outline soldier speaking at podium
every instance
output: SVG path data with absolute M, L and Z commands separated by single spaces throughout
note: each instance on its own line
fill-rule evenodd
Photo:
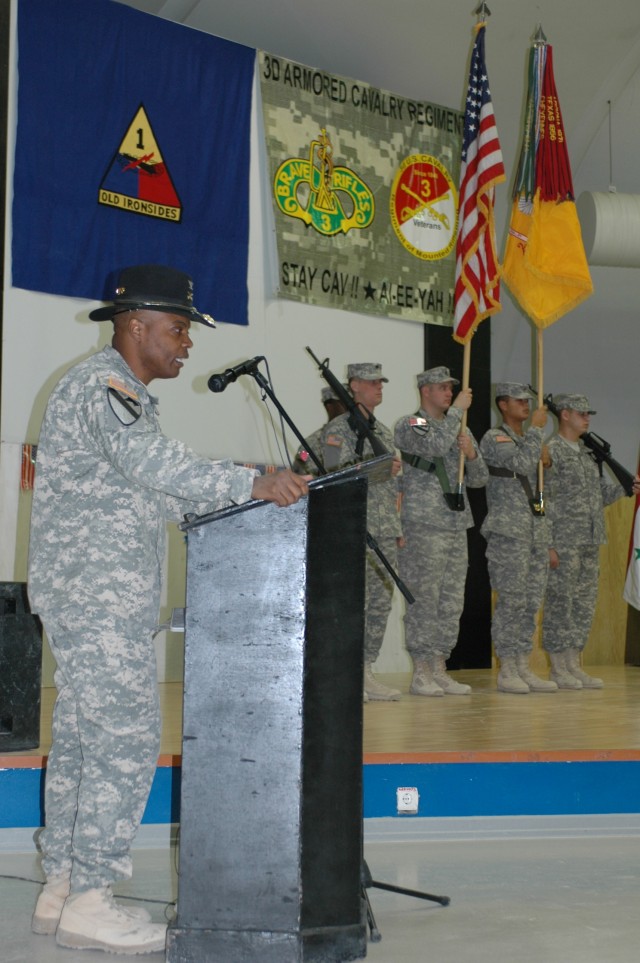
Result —
M 115 904 L 110 885 L 131 876 L 130 848 L 147 801 L 159 753 L 160 726 L 153 633 L 158 617 L 167 520 L 180 520 L 187 512 L 204 513 L 256 498 L 288 506 L 307 493 L 307 480 L 288 471 L 263 476 L 227 461 L 210 461 L 160 432 L 156 400 L 146 387 L 155 379 L 177 378 L 193 345 L 190 332 L 192 321 L 214 328 L 214 321 L 194 308 L 192 279 L 178 270 L 148 264 L 121 270 L 110 304 L 90 312 L 91 320 L 114 322 L 113 344 L 71 368 L 53 389 L 44 417 L 38 449 L 29 556 L 29 591 L 32 608 L 42 618 L 57 665 L 55 680 L 57 691 L 45 793 L 46 826 L 41 838 L 45 883 L 31 923 L 36 934 L 55 934 L 59 945 L 130 955 L 164 950 L 166 925 L 151 922 L 146 912 Z

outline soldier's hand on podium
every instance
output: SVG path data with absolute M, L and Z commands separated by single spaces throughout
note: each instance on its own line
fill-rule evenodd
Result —
M 313 479 L 313 475 L 297 475 L 288 469 L 265 475 L 256 476 L 253 483 L 252 498 L 271 501 L 282 507 L 294 504 L 302 497 L 308 494 L 308 486 L 307 482 Z

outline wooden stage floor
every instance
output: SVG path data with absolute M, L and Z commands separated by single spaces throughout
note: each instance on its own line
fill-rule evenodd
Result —
M 421 697 L 408 695 L 410 675 L 380 675 L 381 679 L 400 688 L 404 695 L 395 703 L 369 703 L 364 706 L 364 756 L 382 761 L 411 757 L 435 762 L 440 754 L 464 760 L 488 758 L 640 758 L 640 667 L 606 666 L 588 669 L 605 680 L 604 689 L 512 695 L 497 692 L 495 684 L 496 670 L 464 670 L 454 673 L 454 677 L 471 685 L 473 690 L 470 696 Z M 166 683 L 160 686 L 163 721 L 161 752 L 163 756 L 179 756 L 181 751 L 182 684 Z M 55 689 L 47 688 L 42 691 L 41 746 L 20 756 L 46 756 L 50 747 L 50 721 Z

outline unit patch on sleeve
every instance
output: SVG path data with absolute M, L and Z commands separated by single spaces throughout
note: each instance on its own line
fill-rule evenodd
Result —
M 110 408 L 120 423 L 127 427 L 133 424 L 140 418 L 142 411 L 142 406 L 136 394 L 121 382 L 111 376 L 108 382 L 107 395 Z

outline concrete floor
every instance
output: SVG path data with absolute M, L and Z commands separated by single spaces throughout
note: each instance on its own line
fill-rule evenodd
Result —
M 459 838 L 412 839 L 406 831 L 396 836 L 365 830 L 365 858 L 375 880 L 451 897 L 448 907 L 372 888 L 368 892 L 382 941 L 368 944 L 367 958 L 374 963 L 496 963 L 635 963 L 638 957 L 638 898 L 640 878 L 640 835 L 601 835 L 566 824 L 563 831 L 552 836 L 496 833 L 496 838 Z M 31 935 L 29 924 L 41 877 L 37 856 L 16 836 L 13 850 L 6 830 L 0 844 L 0 959 L 5 963 L 83 963 L 111 958 L 97 951 L 73 951 L 57 947 L 53 938 Z M 117 892 L 142 901 L 157 922 L 164 919 L 176 894 L 175 853 L 171 845 L 134 850 L 134 878 Z M 150 961 L 164 958 L 159 953 L 147 957 Z

